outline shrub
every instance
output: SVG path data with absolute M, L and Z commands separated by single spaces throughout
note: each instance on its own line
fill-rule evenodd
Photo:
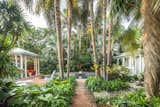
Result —
M 4 52 L 6 51 L 0 51 L 0 78 L 9 78 L 7 79 L 11 78 L 14 79 L 18 78 L 19 74 L 20 74 L 20 70 L 17 69 L 12 61 L 11 57 L 8 55 L 8 51 Z
M 96 98 L 96 103 L 97 101 L 98 105 L 106 105 L 106 103 L 110 102 L 111 106 L 114 107 L 118 107 L 116 106 L 121 107 L 159 107 L 160 103 L 160 98 L 152 97 L 150 102 L 147 101 L 146 98 L 144 91 L 144 90 L 141 89 L 134 92 L 131 92 L 128 94 L 124 96 L 124 95 L 117 96 L 108 98 Z
M 71 103 L 74 92 L 75 78 L 72 77 L 67 80 L 52 80 L 46 84 L 42 86 L 33 85 L 27 86 L 15 86 L 13 89 L 13 86 L 11 91 L 8 91 L 8 93 L 12 93 L 12 96 L 9 100 L 8 98 L 8 103 L 9 107 L 69 107 L 70 103 Z
M 101 91 L 102 89 L 102 82 L 103 82 L 100 78 L 96 77 L 88 77 L 85 83 L 88 89 L 90 89 L 92 91 Z
M 127 84 L 124 82 L 120 80 L 109 80 L 111 81 L 107 81 L 103 82 L 105 83 L 106 90 L 109 91 L 118 91 L 123 89 L 127 87 Z
M 143 73 L 136 75 L 138 74 L 132 75 L 131 75 L 128 73 L 120 73 L 120 74 L 119 78 L 124 81 L 128 81 L 131 82 L 139 80 L 139 81 L 143 81 L 144 80 L 144 76 Z
M 12 90 L 12 88 L 16 87 L 16 84 L 12 82 L 8 81 L 0 80 L 0 104 L 5 102 L 5 100 L 11 96 L 10 92 L 9 94 L 8 92 Z M 2 105 L 0 105 L 0 106 L 1 106 Z
M 126 82 L 122 82 L 124 81 L 118 79 L 116 80 L 111 80 L 107 81 L 96 77 L 88 77 L 86 81 L 86 84 L 87 88 L 91 90 L 92 91 L 104 91 L 102 90 L 109 91 L 118 91 L 122 89 L 127 88 L 127 86 L 128 86 Z

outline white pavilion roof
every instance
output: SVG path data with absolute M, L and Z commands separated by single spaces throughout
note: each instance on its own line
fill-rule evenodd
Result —
M 35 57 L 39 57 L 39 55 L 29 51 L 25 50 L 21 48 L 14 48 L 10 50 L 9 54 L 14 55 L 23 55 Z

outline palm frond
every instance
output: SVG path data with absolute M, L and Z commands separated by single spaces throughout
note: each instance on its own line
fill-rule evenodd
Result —
M 123 33 L 120 39 L 121 39 L 121 44 L 123 51 L 129 52 L 133 54 L 141 47 L 142 41 L 141 40 L 142 36 L 142 32 L 141 28 L 135 27 L 131 28 L 129 28 L 123 32 Z
M 25 20 L 22 13 L 22 9 L 20 8 L 16 2 L 12 2 L 0 1 L 0 27 L 1 25 L 0 30 L 0 35 L 1 33 L 4 37 L 3 40 L 4 42 L 6 38 L 9 34 L 9 37 L 13 38 L 10 40 L 14 43 L 17 40 L 19 36 L 21 36 L 23 31 L 26 29 L 27 29 L 28 25 L 28 24 Z
M 134 21 L 139 20 L 137 19 L 141 19 L 141 11 L 140 13 L 141 5 L 141 0 L 113 0 L 113 5 L 112 9 L 110 13 L 110 17 L 111 15 L 114 19 L 112 20 L 116 19 L 120 20 L 124 19 L 125 16 L 128 20 L 131 19 Z
M 152 5 L 154 13 L 159 12 L 160 10 L 160 0 L 153 0 Z
M 54 23 L 55 25 L 55 21 L 54 14 L 55 16 L 54 11 L 54 0 L 37 0 L 36 5 L 36 9 L 35 10 L 37 14 L 43 13 L 44 16 L 46 20 L 48 25 L 52 27 L 53 27 Z
M 33 8 L 34 0 L 21 0 L 24 2 L 25 6 L 28 10 L 32 10 Z M 20 2 L 18 0 L 15 1 Z

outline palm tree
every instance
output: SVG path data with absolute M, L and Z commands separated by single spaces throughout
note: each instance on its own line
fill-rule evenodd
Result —
M 103 71 L 104 79 L 109 79 L 107 78 L 109 77 L 106 78 L 107 74 L 106 76 L 106 14 L 107 16 L 106 11 L 107 7 L 106 9 L 107 5 L 106 0 L 103 0 L 103 30 L 102 41 L 103 45 L 102 46 L 102 50 L 103 64 Z
M 1 43 L 0 47 L 0 51 L 3 51 L 3 49 L 7 48 L 8 45 L 9 47 L 14 45 L 17 41 L 20 36 L 22 36 L 22 34 L 25 30 L 29 28 L 27 23 L 23 16 L 22 10 L 18 5 L 16 2 L 12 1 L 13 2 L 5 1 L 0 1 L 0 27 L 1 25 L 0 32 L 0 43 Z
M 62 45 L 61 30 L 61 25 L 60 10 L 60 0 L 54 0 L 54 5 L 55 9 L 54 7 L 55 12 L 55 16 L 56 28 L 57 38 L 57 42 L 58 56 L 59 69 L 60 77 L 63 78 L 64 77 L 63 66 L 64 66 L 63 63 L 63 50 Z
M 0 27 L 0 61 L 0 78 L 13 77 L 15 77 L 17 74 L 15 66 L 13 66 L 12 60 L 8 54 L 10 49 L 15 46 L 16 43 L 19 38 L 23 36 L 24 32 L 28 31 L 29 26 L 28 25 L 28 24 L 23 16 L 22 10 L 18 5 L 18 4 L 13 1 L 12 2 L 6 1 L 0 1 Z
M 56 28 L 57 38 L 57 42 L 58 56 L 59 69 L 60 77 L 63 78 L 64 78 L 64 74 L 63 69 L 64 68 L 63 61 L 63 50 L 62 45 L 61 30 L 61 25 L 60 10 L 60 0 L 54 0 L 54 4 L 55 16 Z
M 142 6 L 141 11 L 144 18 L 144 41 L 143 45 L 144 51 L 144 60 L 145 66 L 144 77 L 145 89 L 148 100 L 152 96 L 159 96 L 160 80 L 160 57 L 159 59 L 160 51 L 160 41 L 159 43 L 160 37 L 160 22 L 159 24 L 160 18 L 159 16 L 160 12 L 160 1 L 158 0 L 142 0 Z
M 91 32 L 91 39 L 93 51 L 94 58 L 94 62 L 97 66 L 99 64 L 98 61 L 97 51 L 96 48 L 96 44 L 94 32 L 93 18 L 94 17 L 93 10 L 93 0 L 90 0 L 89 4 L 90 6 L 90 18 Z M 96 69 L 96 76 L 98 76 L 99 78 L 100 74 L 100 73 L 98 69 Z
M 33 0 L 22 0 L 24 3 L 26 8 L 31 11 L 35 11 L 36 15 L 37 14 L 43 13 L 43 17 L 44 16 L 46 20 L 48 25 L 53 29 L 56 29 L 54 27 L 55 23 L 55 19 L 54 6 L 54 0 L 35 0 L 37 1 Z M 19 0 L 14 0 L 17 2 L 19 2 Z M 34 6 L 32 5 L 37 4 Z
M 140 18 L 140 6 L 141 8 L 141 14 L 143 15 L 144 21 L 144 37 L 143 41 L 144 57 L 145 68 L 144 75 L 144 83 L 146 94 L 148 101 L 153 96 L 159 96 L 160 80 L 160 70 L 159 72 L 160 66 L 160 57 L 159 59 L 160 49 L 159 50 L 160 44 L 159 42 L 160 38 L 160 25 L 159 21 L 160 7 L 160 1 L 158 0 L 142 0 L 142 2 L 141 4 L 141 0 L 133 1 L 127 2 L 129 1 L 119 0 L 115 0 L 113 6 L 117 6 L 116 8 L 114 7 L 114 12 L 116 13 L 121 12 L 118 14 L 125 13 L 125 15 L 128 15 L 132 12 L 136 14 L 135 17 L 135 19 Z M 142 4 L 142 6 L 140 5 Z
M 57 41 L 58 57 L 59 66 L 60 76 L 62 78 L 64 77 L 63 68 L 64 70 L 63 59 L 63 53 L 61 33 L 61 25 L 60 10 L 60 0 L 37 0 L 36 3 L 36 9 L 35 9 L 38 14 L 42 12 L 47 20 L 48 23 L 53 30 L 54 28 L 53 24 L 54 25 L 56 25 Z M 31 10 L 32 10 L 33 6 L 34 8 L 33 4 L 34 4 L 33 0 L 23 0 L 23 1 L 26 5 L 27 8 Z
M 72 24 L 71 25 L 72 11 L 72 0 L 68 0 L 67 2 L 68 14 L 68 43 L 67 56 L 67 76 L 69 79 L 70 65 L 70 43 L 71 39 L 70 41 L 71 34 Z
M 83 38 L 84 38 L 86 30 L 86 24 L 88 20 L 89 13 L 89 9 L 88 7 L 89 1 L 83 0 L 74 0 L 73 9 L 73 13 L 74 23 L 76 24 L 78 33 L 79 43 L 79 50 L 78 54 L 80 55 L 83 50 L 82 49 Z

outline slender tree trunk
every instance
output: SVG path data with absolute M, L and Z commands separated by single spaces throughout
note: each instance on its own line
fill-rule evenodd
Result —
M 145 65 L 144 78 L 144 83 L 147 99 L 150 100 L 150 97 L 153 96 L 159 96 L 160 80 L 160 16 L 159 18 L 160 12 L 153 12 L 153 0 L 142 0 L 142 6 L 141 11 L 144 18 L 144 42 L 143 46 L 144 50 L 144 61 Z
M 93 28 L 94 30 L 93 19 L 94 15 L 93 14 L 93 0 L 90 0 L 90 17 L 91 31 L 91 37 L 93 52 L 94 58 L 94 62 L 97 66 L 99 64 L 98 61 L 98 59 L 96 47 L 96 44 L 94 32 Z M 100 74 L 99 70 L 96 70 L 96 76 L 98 76 L 99 78 Z
M 73 48 L 74 50 L 73 53 L 74 51 L 73 56 L 75 56 L 77 52 L 77 42 L 76 41 L 77 35 L 74 35 L 73 39 L 74 37 L 74 48 Z
M 82 26 L 79 31 L 79 35 L 78 33 L 79 39 L 79 55 L 81 52 L 81 43 L 82 45 L 81 41 L 82 42 L 81 38 L 82 34 L 82 29 L 81 31 Z
M 111 48 L 111 41 L 112 27 L 112 17 L 111 15 L 109 27 L 108 38 L 108 50 L 107 63 L 108 66 L 111 66 L 112 55 Z M 112 10 L 112 0 L 110 0 L 110 13 Z
M 64 67 L 63 62 L 63 50 L 62 45 L 61 30 L 61 25 L 60 10 L 60 0 L 54 0 L 55 10 L 55 15 L 56 27 L 57 39 L 57 43 L 58 55 L 59 69 L 60 77 L 63 78 L 64 78 L 63 65 Z
M 108 79 L 108 76 L 105 74 L 107 74 L 106 69 L 106 14 L 107 16 L 106 9 L 107 5 L 106 0 L 103 0 L 103 29 L 102 42 L 103 46 L 102 44 L 102 51 L 103 65 L 103 73 L 104 79 Z M 107 76 L 107 77 L 106 78 L 106 76 Z
M 67 4 L 68 10 L 68 44 L 67 57 L 67 76 L 69 79 L 70 67 L 70 43 L 71 39 L 70 41 L 71 34 L 72 24 L 71 23 L 72 13 L 72 9 L 71 4 L 72 6 L 72 0 L 68 0 Z

